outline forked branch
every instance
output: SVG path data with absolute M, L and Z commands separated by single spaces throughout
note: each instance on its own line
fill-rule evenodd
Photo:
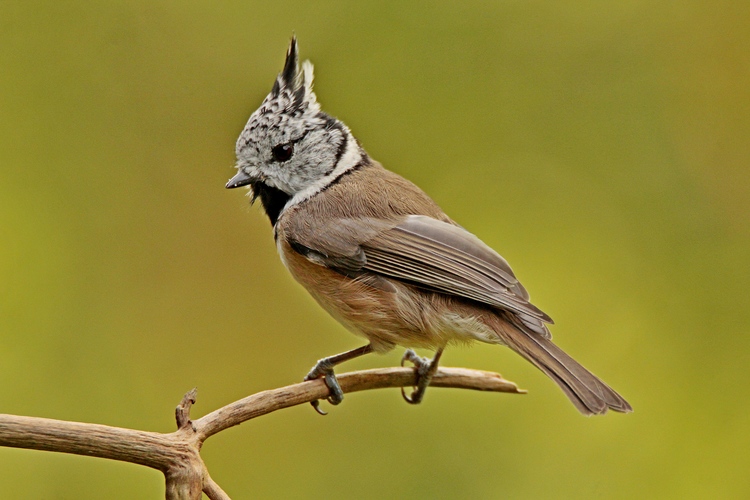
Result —
M 196 399 L 195 388 L 185 395 L 175 412 L 178 430 L 167 434 L 119 428 L 102 425 L 0 414 L 0 446 L 16 447 L 77 454 L 130 462 L 161 470 L 166 477 L 166 499 L 200 499 L 202 491 L 212 500 L 230 498 L 211 478 L 200 455 L 202 444 L 210 436 L 251 419 L 285 408 L 326 398 L 329 390 L 320 379 L 257 393 L 227 405 L 196 420 L 190 420 L 190 410 Z M 524 393 L 515 384 L 504 379 L 496 373 L 458 368 L 440 368 L 431 382 L 432 387 L 447 387 L 495 392 Z M 415 371 L 411 368 L 388 368 L 345 373 L 337 376 L 343 392 L 348 393 L 373 389 L 412 386 L 415 382 Z

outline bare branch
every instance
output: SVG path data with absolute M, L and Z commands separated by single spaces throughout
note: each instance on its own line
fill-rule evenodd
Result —
M 212 500 L 230 500 L 230 498 L 217 483 L 215 483 L 208 473 L 209 472 L 205 471 L 203 482 L 203 492 Z
M 194 388 L 184 395 L 180 403 L 175 410 L 175 416 L 178 430 L 181 429 L 191 423 L 190 418 L 190 412 L 192 405 L 196 403 L 197 397 L 197 388 Z
M 24 448 L 69 453 L 110 459 L 134 463 L 165 471 L 170 467 L 183 461 L 191 454 L 188 443 L 175 439 L 175 435 L 127 429 L 96 424 L 72 422 L 41 418 L 0 414 L 0 446 Z
M 325 398 L 329 395 L 328 389 L 322 380 L 318 379 L 281 388 L 260 392 L 237 401 L 212 412 L 192 423 L 196 431 L 203 440 L 223 430 L 277 410 Z M 513 383 L 504 379 L 498 374 L 490 372 L 460 368 L 439 368 L 431 383 L 431 387 L 448 387 L 496 392 L 525 393 Z M 367 370 L 341 374 L 336 376 L 344 393 L 349 393 L 372 389 L 405 387 L 416 384 L 416 374 L 413 368 L 404 367 Z
M 197 389 L 189 390 L 175 410 L 178 431 L 167 434 L 134 430 L 95 424 L 61 421 L 51 419 L 0 414 L 0 446 L 24 448 L 77 454 L 130 462 L 157 469 L 164 473 L 166 481 L 166 498 L 170 500 L 200 499 L 202 490 L 211 500 L 228 500 L 229 496 L 212 480 L 200 456 L 200 449 L 207 438 L 223 430 L 259 416 L 281 409 L 326 398 L 330 393 L 322 380 L 314 380 L 254 394 L 214 411 L 195 421 L 190 420 L 190 410 L 196 399 Z M 431 386 L 514 393 L 525 393 L 496 373 L 458 368 L 440 368 L 431 382 Z M 414 368 L 388 368 L 345 373 L 337 377 L 343 391 L 347 393 L 380 388 L 390 388 L 414 385 L 417 379 Z

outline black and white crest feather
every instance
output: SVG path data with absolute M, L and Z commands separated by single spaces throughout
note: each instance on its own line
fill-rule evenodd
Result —
M 307 129 L 319 126 L 324 122 L 326 117 L 321 115 L 320 106 L 312 89 L 313 79 L 313 66 L 309 61 L 305 61 L 300 69 L 298 61 L 298 45 L 296 40 L 293 36 L 288 50 L 283 70 L 277 77 L 271 92 L 262 103 L 259 109 L 254 112 L 237 141 L 237 154 L 253 140 L 253 134 L 256 130 L 276 128 L 287 133 L 279 140 L 294 140 L 303 134 Z
M 228 183 L 226 187 L 250 186 L 253 199 L 259 197 L 273 224 L 286 207 L 296 204 L 324 189 L 344 173 L 352 169 L 366 158 L 366 154 L 342 122 L 322 112 L 312 87 L 313 83 L 313 65 L 308 61 L 304 61 L 300 69 L 297 40 L 292 37 L 283 68 L 276 78 L 271 91 L 259 107 L 251 116 L 236 143 L 237 164 L 238 174 Z

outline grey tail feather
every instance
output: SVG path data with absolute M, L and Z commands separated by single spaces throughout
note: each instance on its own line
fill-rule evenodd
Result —
M 556 382 L 580 412 L 585 415 L 604 414 L 610 409 L 614 411 L 626 413 L 631 412 L 632 408 L 626 400 L 592 373 L 577 362 L 549 340 L 538 334 L 530 331 L 517 329 L 512 336 L 502 335 L 504 341 L 514 350 L 520 354 Z

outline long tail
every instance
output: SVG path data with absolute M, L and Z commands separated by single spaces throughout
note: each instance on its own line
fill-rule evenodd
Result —
M 585 415 L 604 414 L 610 409 L 619 412 L 631 412 L 632 408 L 626 400 L 592 373 L 586 369 L 548 339 L 539 334 L 524 328 L 522 331 L 516 328 L 504 328 L 500 334 L 506 344 L 536 366 L 558 384 L 578 410 Z

